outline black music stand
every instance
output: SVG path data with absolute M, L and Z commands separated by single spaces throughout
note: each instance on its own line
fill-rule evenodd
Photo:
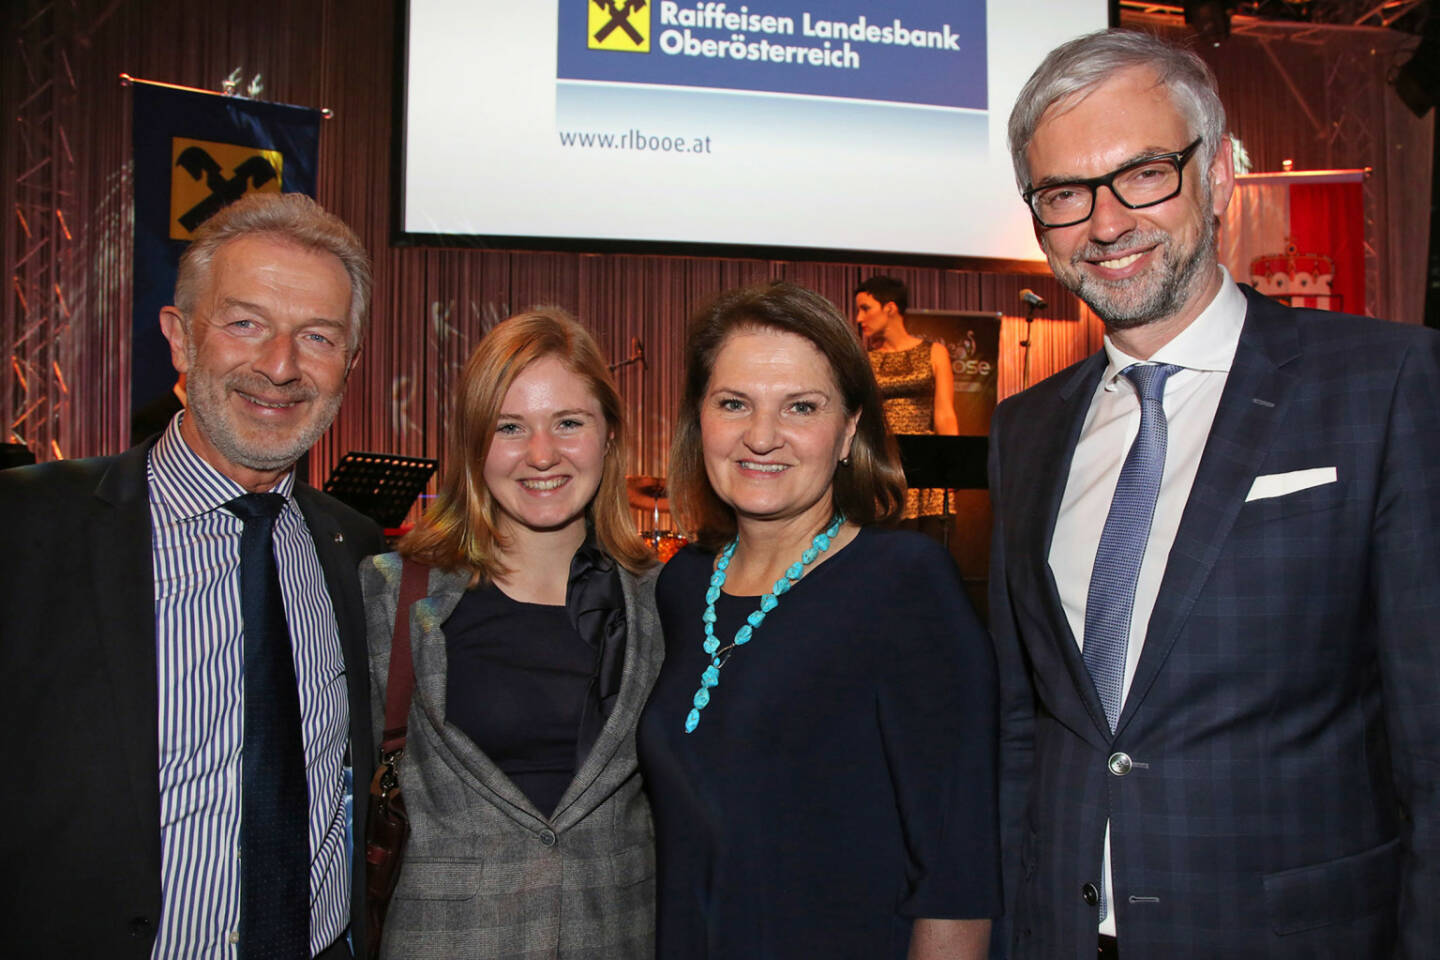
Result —
M 951 489 L 987 489 L 988 436 L 896 435 L 907 486 L 916 489 L 941 488 L 943 492 L 944 542 L 948 550 L 951 511 L 949 494 Z
M 36 463 L 36 458 L 34 454 L 26 445 L 18 443 L 2 443 L 0 447 L 0 469 L 5 469 L 29 465 Z
M 352 451 L 343 457 L 324 484 L 323 491 L 375 521 L 387 531 L 398 528 L 437 468 L 439 461 L 391 454 Z

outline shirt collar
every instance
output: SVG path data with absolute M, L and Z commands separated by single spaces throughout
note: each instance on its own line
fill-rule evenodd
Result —
M 1217 293 L 1197 318 L 1145 362 L 1128 355 L 1114 344 L 1107 333 L 1104 337 L 1104 349 L 1109 359 L 1102 382 L 1105 390 L 1113 390 L 1121 371 L 1138 362 L 1175 364 L 1189 370 L 1228 373 L 1238 345 L 1247 309 L 1247 303 L 1244 295 L 1225 267 L 1221 264 L 1222 282 Z
M 241 485 L 218 471 L 197 454 L 184 439 L 180 427 L 187 412 L 183 411 L 175 417 L 149 453 L 150 499 L 165 506 L 179 519 L 191 519 L 220 509 L 229 501 L 248 492 Z M 293 507 L 294 470 L 286 473 L 270 492 L 281 494 L 287 499 L 287 509 Z

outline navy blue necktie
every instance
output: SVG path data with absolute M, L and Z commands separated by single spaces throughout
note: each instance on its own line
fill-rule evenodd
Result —
M 307 960 L 309 956 L 310 883 L 309 878 L 308 801 L 298 688 L 273 542 L 273 526 L 286 501 L 283 495 L 267 493 L 242 495 L 224 505 L 244 522 L 241 544 L 241 599 L 244 630 L 244 682 L 241 835 L 241 902 L 239 957 L 243 960 Z
M 1124 671 L 1138 575 L 1148 540 L 1163 473 L 1167 440 L 1167 423 L 1162 402 L 1167 378 L 1182 367 L 1174 365 L 1132 364 L 1120 373 L 1134 384 L 1140 397 L 1141 418 L 1138 432 L 1123 464 L 1103 530 L 1091 576 L 1087 598 L 1082 657 L 1102 703 L 1110 731 L 1114 732 L 1123 699 Z

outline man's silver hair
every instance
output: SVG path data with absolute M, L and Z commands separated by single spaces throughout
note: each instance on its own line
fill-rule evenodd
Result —
M 355 233 L 339 218 L 327 212 L 309 197 L 298 193 L 250 193 L 224 208 L 200 226 L 180 260 L 173 303 L 185 316 L 187 327 L 201 291 L 208 285 L 213 257 L 226 242 L 254 235 L 271 237 L 295 244 L 305 249 L 333 254 L 341 263 L 349 277 L 351 292 L 349 318 L 349 347 L 352 352 L 359 346 L 366 326 L 372 286 L 370 262 L 367 253 Z
M 1226 118 L 1212 71 L 1198 56 L 1145 33 L 1115 29 L 1096 32 L 1071 40 L 1052 51 L 1035 71 L 1020 92 L 1009 119 L 1008 138 L 1017 184 L 1022 193 L 1031 186 L 1026 151 L 1043 116 L 1055 104 L 1083 97 L 1122 70 L 1146 66 L 1155 74 L 1158 84 L 1166 87 L 1176 108 L 1184 118 L 1192 140 L 1200 136 L 1197 170 L 1208 171 L 1226 132 Z

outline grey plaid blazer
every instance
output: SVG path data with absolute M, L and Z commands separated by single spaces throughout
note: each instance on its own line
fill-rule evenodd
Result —
M 663 648 L 653 597 L 655 572 L 636 577 L 621 569 L 628 629 L 620 693 L 593 749 L 550 818 L 545 817 L 469 738 L 446 720 L 446 646 L 441 626 L 461 599 L 469 577 L 432 569 L 426 595 L 411 610 L 411 634 L 416 684 L 400 778 L 413 830 L 386 924 L 381 956 L 395 960 L 482 958 L 646 958 L 653 955 L 655 867 L 651 815 L 637 766 L 634 729 L 661 663 Z M 360 565 L 369 640 L 374 731 L 380 736 L 401 563 L 397 553 L 370 558 Z

